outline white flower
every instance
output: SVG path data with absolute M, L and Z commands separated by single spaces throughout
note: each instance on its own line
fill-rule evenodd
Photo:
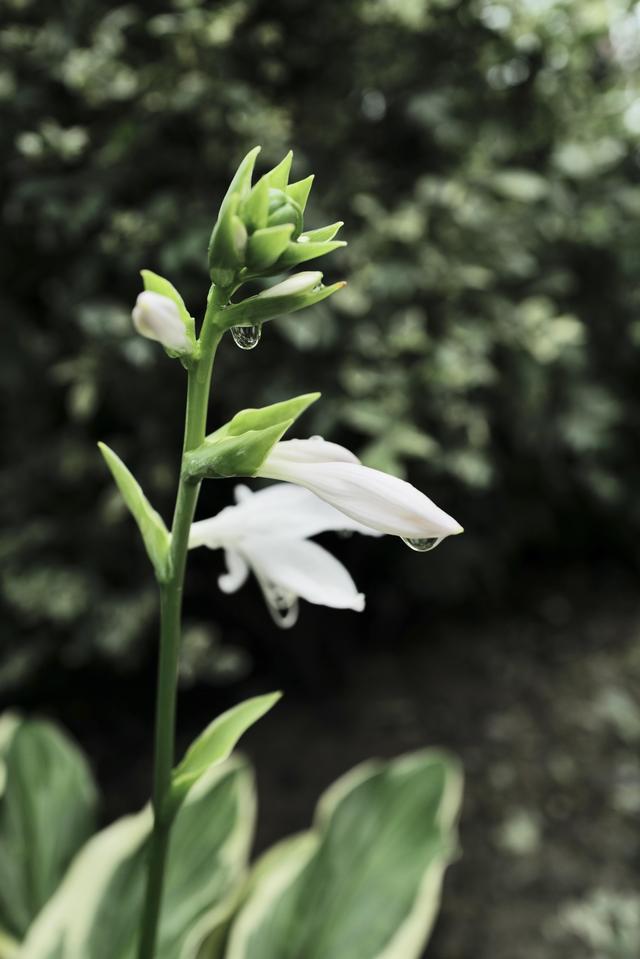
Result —
M 161 343 L 166 348 L 182 353 L 193 353 L 194 346 L 187 334 L 178 306 L 168 297 L 149 290 L 140 293 L 137 298 L 136 305 L 132 312 L 132 317 L 135 328 L 141 335 Z
M 223 592 L 233 592 L 242 587 L 252 569 L 260 585 L 274 620 L 282 627 L 291 627 L 298 618 L 298 597 L 317 604 L 360 611 L 364 608 L 364 596 L 359 592 L 346 568 L 327 551 L 308 538 L 328 530 L 351 530 L 371 534 L 371 530 L 346 517 L 302 487 L 288 484 L 276 484 L 254 494 L 244 486 L 235 487 L 237 505 L 226 508 L 212 518 L 196 522 L 191 527 L 189 547 L 206 546 L 213 549 L 225 549 L 227 572 L 219 577 L 218 583 Z
M 354 454 L 339 445 L 326 442 L 320 436 L 305 440 L 290 440 L 277 443 L 267 457 L 258 474 L 265 477 L 294 483 L 306 488 L 356 522 L 379 532 L 402 537 L 412 547 L 423 551 L 432 548 L 446 536 L 463 532 L 460 524 L 409 483 L 380 471 L 362 465 Z

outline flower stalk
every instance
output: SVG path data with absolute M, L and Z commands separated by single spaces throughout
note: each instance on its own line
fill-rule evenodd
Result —
M 160 585 L 160 645 L 157 684 L 154 759 L 154 776 L 152 800 L 154 823 L 149 853 L 147 880 L 138 959 L 154 959 L 164 884 L 164 878 L 173 812 L 170 803 L 172 770 L 174 765 L 178 663 L 180 646 L 183 590 L 190 530 L 200 490 L 200 482 L 187 482 L 180 477 L 171 532 L 170 561 L 170 578 Z M 216 317 L 228 300 L 213 286 L 201 331 L 199 357 L 189 364 L 183 454 L 201 445 L 205 437 L 213 364 L 217 347 L 222 335 L 216 324 Z

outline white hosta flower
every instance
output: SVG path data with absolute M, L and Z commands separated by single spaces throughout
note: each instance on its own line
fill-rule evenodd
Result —
M 463 532 L 459 523 L 408 482 L 363 465 L 350 451 L 336 444 L 326 442 L 320 436 L 309 439 L 281 441 L 274 446 L 262 466 L 258 475 L 297 484 L 306 488 L 356 522 L 379 532 L 402 537 L 409 545 L 418 550 L 430 549 L 447 536 Z
M 152 291 L 147 290 L 140 293 L 137 298 L 136 305 L 132 312 L 132 317 L 135 328 L 141 335 L 161 343 L 165 348 L 184 354 L 193 352 L 194 346 L 187 334 L 178 306 L 168 297 Z
M 288 484 L 277 484 L 255 493 L 242 486 L 236 487 L 237 505 L 225 508 L 217 516 L 193 523 L 188 547 L 206 546 L 213 549 L 225 549 L 227 572 L 219 577 L 218 583 L 223 592 L 233 592 L 242 587 L 252 569 L 260 585 L 274 620 L 282 627 L 291 627 L 297 619 L 299 597 L 316 604 L 361 611 L 364 607 L 364 596 L 359 592 L 346 568 L 327 551 L 308 538 L 328 530 L 347 530 L 372 534 L 371 530 L 343 515 L 302 487 Z
M 309 292 L 319 285 L 324 275 L 318 271 L 303 271 L 289 277 L 285 280 L 265 290 L 259 294 L 260 298 L 265 299 L 273 297 L 298 294 Z

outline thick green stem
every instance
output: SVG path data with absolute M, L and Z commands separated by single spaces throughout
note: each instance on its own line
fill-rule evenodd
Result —
M 199 495 L 200 483 L 186 482 L 181 475 L 178 488 L 171 537 L 171 579 L 160 585 L 160 643 L 157 684 L 153 797 L 154 823 L 149 852 L 147 883 L 138 955 L 138 959 L 154 959 L 164 884 L 165 869 L 170 836 L 172 814 L 169 805 L 172 771 L 174 764 L 177 680 L 181 633 L 182 601 L 189 535 Z M 208 406 L 214 357 L 221 335 L 214 322 L 215 314 L 225 302 L 214 289 L 209 301 L 200 339 L 200 356 L 189 369 L 187 403 L 183 453 L 201 445 L 205 437 Z

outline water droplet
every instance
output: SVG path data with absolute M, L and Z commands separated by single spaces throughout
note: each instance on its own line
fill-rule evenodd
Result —
M 232 327 L 231 331 L 234 342 L 240 349 L 247 350 L 251 350 L 257 346 L 261 338 L 262 326 L 260 324 L 255 326 L 240 326 Z
M 427 552 L 432 550 L 438 546 L 444 537 L 420 538 L 409 538 L 401 537 L 404 543 L 413 550 L 419 552 Z

